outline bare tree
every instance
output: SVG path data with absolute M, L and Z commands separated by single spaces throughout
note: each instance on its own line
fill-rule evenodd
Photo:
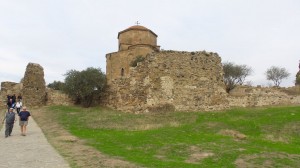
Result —
M 249 67 L 246 65 L 236 65 L 233 63 L 229 62 L 225 62 L 224 64 L 223 62 L 224 80 L 226 87 L 226 91 L 228 92 L 234 88 L 237 86 L 235 85 L 242 85 L 244 82 L 247 76 L 251 75 L 252 71 L 251 67 Z
M 273 81 L 273 82 L 276 87 L 280 87 L 279 86 L 283 79 L 287 78 L 288 76 L 289 78 L 290 73 L 284 68 L 273 66 L 266 70 L 265 74 L 267 78 L 267 80 L 269 80 Z

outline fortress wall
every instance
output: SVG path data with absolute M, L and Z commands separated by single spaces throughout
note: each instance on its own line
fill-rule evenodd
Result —
M 131 111 L 154 111 L 166 107 L 172 107 L 176 110 L 185 111 L 193 111 L 206 110 L 204 111 L 216 110 L 226 108 L 226 93 L 224 88 L 222 67 L 220 58 L 216 53 L 198 52 L 161 51 L 161 52 L 149 54 L 143 62 L 138 63 L 138 66 L 134 68 L 130 68 L 130 77 L 117 79 L 113 81 L 112 85 L 109 85 L 109 96 L 107 104 L 120 110 Z
M 25 74 L 24 77 L 22 93 L 23 97 L 23 104 L 27 106 L 42 106 L 46 104 L 46 86 L 44 78 L 44 72 L 43 67 L 38 64 L 33 63 L 29 63 L 26 68 Z
M 7 96 L 8 94 L 11 95 L 15 94 L 17 97 L 20 93 L 21 95 L 21 91 L 23 87 L 23 84 L 21 83 L 10 82 L 6 81 L 7 82 L 1 82 L 0 99 L 0 104 L 1 102 L 0 107 L 3 108 L 1 107 L 5 108 L 6 106 L 7 100 Z
M 300 95 L 293 91 L 289 93 L 289 89 L 280 88 L 268 87 L 255 87 L 243 86 L 239 86 L 231 91 L 228 97 L 228 101 L 230 106 L 235 107 L 258 107 L 263 106 L 284 105 L 296 105 L 300 104 Z M 292 88 L 290 88 L 294 90 L 296 87 Z
M 148 93 L 147 102 L 147 107 L 160 106 L 164 104 L 170 104 L 174 105 L 176 110 L 185 111 L 195 111 L 202 110 L 207 111 L 220 109 L 224 109 L 224 102 L 226 102 L 226 93 L 224 89 L 225 87 L 223 81 L 223 72 L 221 63 L 221 59 L 216 53 L 200 52 L 183 52 L 168 51 L 164 52 L 161 52 L 151 57 L 149 68 L 149 75 L 148 80 L 151 86 Z
M 72 105 L 73 103 L 73 102 L 69 96 L 58 90 L 55 90 L 48 88 L 46 90 L 47 95 L 46 98 L 46 105 Z
M 1 82 L 1 91 L 4 95 L 5 93 L 5 98 L 7 94 L 11 95 L 16 94 L 17 97 L 19 93 L 20 94 L 23 87 L 23 84 L 21 83 L 10 82 L 6 81 L 7 82 Z

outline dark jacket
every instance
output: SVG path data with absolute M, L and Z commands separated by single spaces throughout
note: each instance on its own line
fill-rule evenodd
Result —
M 15 122 L 15 113 L 13 112 L 7 112 L 5 116 L 6 123 L 11 124 Z

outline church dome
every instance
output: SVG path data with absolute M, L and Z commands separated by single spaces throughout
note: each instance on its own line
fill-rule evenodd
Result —
M 120 34 L 124 33 L 128 31 L 134 30 L 141 31 L 148 31 L 153 34 L 153 35 L 157 37 L 157 36 L 154 32 L 147 28 L 143 26 L 137 25 L 133 25 L 135 26 L 132 26 L 124 30 L 119 32 L 118 35 L 118 39 L 120 35 Z
M 149 46 L 154 48 L 158 48 L 157 43 L 157 36 L 154 32 L 147 28 L 143 26 L 138 25 L 134 25 L 118 33 L 119 47 L 119 51 L 129 49 L 130 47 L 137 46 Z
M 135 26 L 132 26 L 126 29 L 126 30 L 129 29 L 134 29 L 145 30 L 149 30 L 149 29 L 143 26 L 137 25 L 133 25 Z

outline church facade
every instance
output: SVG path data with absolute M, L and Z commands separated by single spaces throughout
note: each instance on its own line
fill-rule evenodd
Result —
M 223 109 L 226 102 L 226 94 L 223 79 L 223 73 L 221 59 L 217 53 L 203 51 L 189 52 L 168 50 L 170 51 L 161 51 L 157 43 L 157 35 L 151 30 L 145 27 L 136 25 L 128 28 L 118 33 L 118 51 L 106 55 L 106 71 L 108 88 L 106 90 L 104 101 L 104 105 L 120 110 L 134 112 L 146 112 L 167 110 L 168 111 L 185 111 L 214 110 Z

